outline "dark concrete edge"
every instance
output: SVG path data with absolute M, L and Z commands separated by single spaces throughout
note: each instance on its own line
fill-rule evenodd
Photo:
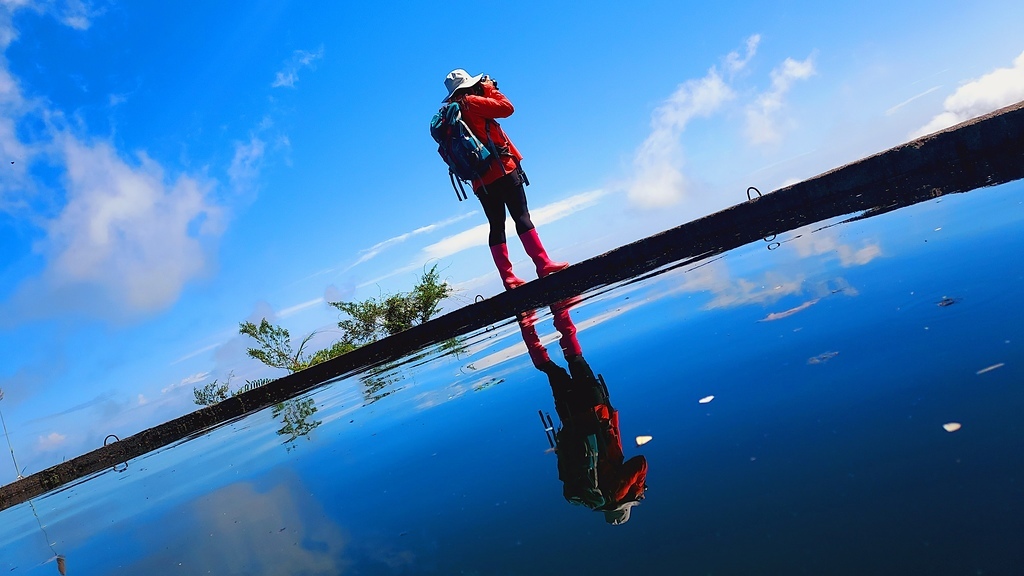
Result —
M 868 217 L 940 196 L 1000 184 L 1024 177 L 1024 101 L 956 126 L 901 145 L 829 171 L 815 177 L 618 248 L 576 264 L 559 273 L 462 308 L 309 369 L 279 379 L 270 384 L 159 425 L 24 478 L 0 488 L 0 511 L 188 437 L 197 436 L 242 416 L 286 400 L 324 384 L 380 363 L 396 360 L 426 346 L 505 320 L 523 311 L 539 308 L 598 287 L 616 283 L 681 261 L 701 259 L 777 234 L 835 217 L 863 212 L 860 217 Z

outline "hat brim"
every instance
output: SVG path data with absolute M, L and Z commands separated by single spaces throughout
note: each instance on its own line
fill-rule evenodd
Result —
M 477 84 L 482 78 L 484 74 L 479 74 L 468 79 L 468 80 L 453 88 L 449 93 L 441 102 L 447 102 L 455 92 L 461 89 L 471 87 Z

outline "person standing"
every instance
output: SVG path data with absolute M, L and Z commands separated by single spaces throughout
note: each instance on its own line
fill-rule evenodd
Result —
M 496 157 L 479 177 L 472 180 L 472 187 L 481 204 L 489 223 L 488 242 L 492 257 L 507 291 L 526 283 L 513 273 L 506 242 L 505 230 L 506 208 L 515 223 L 515 228 L 526 252 L 534 262 L 538 277 L 542 278 L 569 266 L 568 262 L 557 262 L 550 259 L 530 218 L 525 190 L 529 183 L 520 165 L 522 156 L 496 120 L 509 117 L 515 109 L 507 97 L 498 90 L 496 82 L 483 74 L 472 76 L 462 69 L 455 69 L 447 75 L 444 84 L 448 92 L 443 102 L 458 102 L 463 120 L 477 138 L 490 147 Z

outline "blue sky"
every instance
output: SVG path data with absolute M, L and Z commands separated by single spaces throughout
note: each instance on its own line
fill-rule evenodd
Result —
M 766 192 L 1024 98 L 1024 7 L 1018 2 L 862 2 L 833 5 L 811 2 L 693 4 L 676 2 L 517 3 L 515 9 L 495 3 L 313 3 L 260 1 L 238 4 L 0 0 L 0 382 L 2 410 L 19 463 L 28 474 L 99 446 L 108 433 L 126 436 L 193 409 L 191 387 L 234 373 L 235 380 L 278 375 L 246 357 L 238 322 L 266 317 L 300 336 L 320 328 L 317 344 L 329 344 L 337 317 L 324 300 L 363 298 L 410 288 L 423 268 L 436 262 L 460 293 L 445 305 L 450 309 L 502 289 L 485 246 L 485 220 L 475 201 L 457 203 L 426 125 L 444 95 L 443 78 L 455 66 L 493 75 L 518 109 L 503 125 L 525 156 L 531 209 L 547 248 L 557 258 L 577 261 L 737 203 L 749 185 Z M 517 270 L 532 278 L 520 245 L 510 244 Z

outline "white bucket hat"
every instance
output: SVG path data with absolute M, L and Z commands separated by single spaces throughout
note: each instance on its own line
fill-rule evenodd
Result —
M 462 69 L 455 69 L 449 73 L 444 81 L 445 86 L 448 91 L 448 95 L 443 100 L 443 102 L 448 100 L 458 89 L 470 87 L 478 83 L 484 75 L 470 76 L 469 73 Z
M 623 503 L 614 509 L 610 510 L 605 510 L 604 513 L 606 522 L 613 525 L 619 525 L 624 524 L 629 520 L 631 508 L 639 504 L 639 501 L 630 501 Z

